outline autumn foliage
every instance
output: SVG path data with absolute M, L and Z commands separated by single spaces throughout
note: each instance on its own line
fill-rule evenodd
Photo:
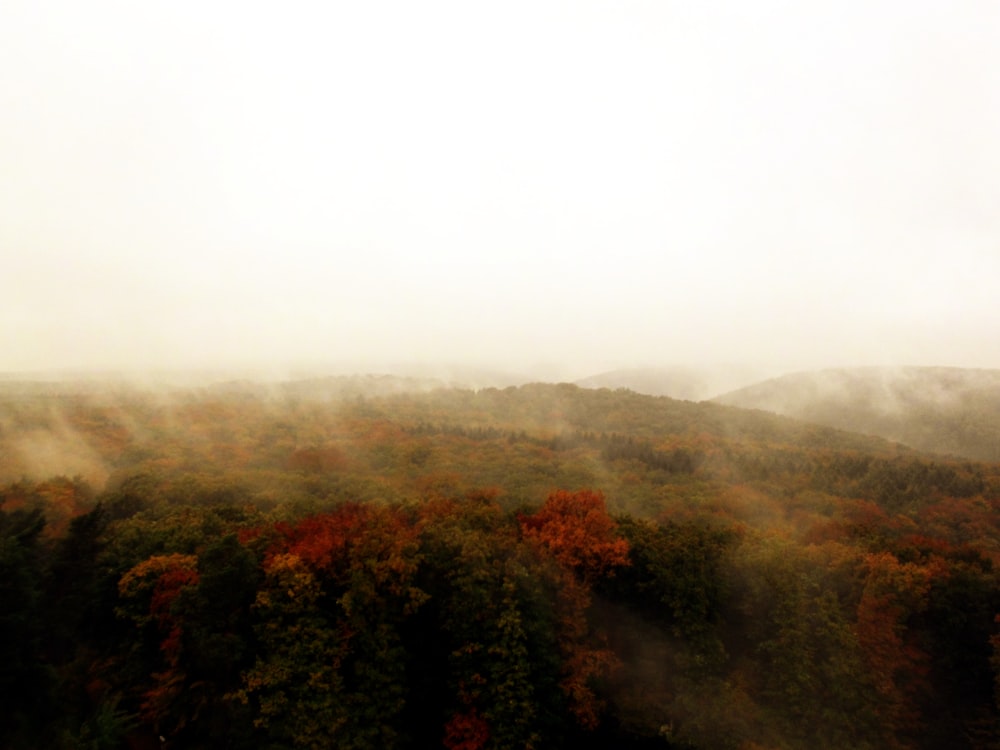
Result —
M 478 714 L 475 708 L 453 716 L 445 726 L 444 747 L 448 750 L 483 750 L 489 738 L 489 726 Z
M 0 748 L 178 747 L 499 750 L 503 748 L 624 747 L 982 750 L 1000 745 L 1000 467 L 914 453 L 885 442 L 737 410 L 564 385 L 330 397 L 321 382 L 268 397 L 213 389 L 117 404 L 80 402 L 65 411 L 109 479 L 105 488 L 92 490 L 80 477 L 26 478 L 16 441 L 53 423 L 51 405 L 38 398 L 4 412 L 0 466 L 12 483 L 0 489 L 0 681 L 5 697 Z
M 551 493 L 542 508 L 532 516 L 521 516 L 521 527 L 526 538 L 537 543 L 551 553 L 559 563 L 573 570 L 585 580 L 592 581 L 603 575 L 613 575 L 615 568 L 629 564 L 628 543 L 615 535 L 615 523 L 607 513 L 602 493 L 589 490 L 574 492 L 559 490 Z
M 559 644 L 565 659 L 561 687 L 568 699 L 571 710 L 583 726 L 597 727 L 603 703 L 594 692 L 595 681 L 605 678 L 618 663 L 617 658 L 597 634 L 590 632 L 587 615 L 591 600 L 590 585 L 601 578 L 613 576 L 616 569 L 629 564 L 629 547 L 627 541 L 615 534 L 616 524 L 607 513 L 603 494 L 589 490 L 571 492 L 560 490 L 551 493 L 540 510 L 531 516 L 521 516 L 519 520 L 525 538 L 552 556 L 570 575 L 562 576 L 557 600 L 560 628 Z
M 156 625 L 162 637 L 159 644 L 161 655 L 160 668 L 151 674 L 151 687 L 145 691 L 140 708 L 142 717 L 158 727 L 163 722 L 169 722 L 172 707 L 184 690 L 186 677 L 183 666 L 183 644 L 184 626 L 183 619 L 171 607 L 182 590 L 198 584 L 197 559 L 191 555 L 170 554 L 150 557 L 126 573 L 119 582 L 119 593 L 125 598 L 137 597 L 145 593 L 149 596 L 148 616 Z M 140 614 L 137 622 L 142 623 L 146 619 Z M 181 719 L 177 727 L 184 725 Z

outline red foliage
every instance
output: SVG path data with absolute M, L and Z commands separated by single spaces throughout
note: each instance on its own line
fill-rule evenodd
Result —
M 616 523 L 607 513 L 603 493 L 586 490 L 573 493 L 560 490 L 551 493 L 543 507 L 536 514 L 519 518 L 524 537 L 544 549 L 560 563 L 564 572 L 557 605 L 559 616 L 559 642 L 564 662 L 564 675 L 560 685 L 569 700 L 571 710 L 582 726 L 593 728 L 598 724 L 602 703 L 592 690 L 592 682 L 605 676 L 616 666 L 617 660 L 602 639 L 591 633 L 586 613 L 590 603 L 589 583 L 598 577 L 614 575 L 614 568 L 630 564 L 628 541 L 616 536 Z
M 237 533 L 237 538 L 241 545 L 247 545 L 261 537 L 265 530 L 259 526 L 254 527 L 244 528 L 239 529 Z
M 479 716 L 475 708 L 471 708 L 466 712 L 454 715 L 448 722 L 445 727 L 444 747 L 448 750 L 481 750 L 489 739 L 489 727 L 485 720 Z
M 161 574 L 154 588 L 150 606 L 150 614 L 156 616 L 161 625 L 166 625 L 171 617 L 170 606 L 179 593 L 185 586 L 197 584 L 199 580 L 199 576 L 196 570 L 180 567 L 168 570 Z
M 182 664 L 184 626 L 183 617 L 174 612 L 172 605 L 183 589 L 198 584 L 197 558 L 191 555 L 172 554 L 152 556 L 128 571 L 119 582 L 119 593 L 126 599 L 151 589 L 148 612 L 164 635 L 160 643 L 164 669 L 151 674 L 153 686 L 144 692 L 140 710 L 142 718 L 157 727 L 171 715 L 173 705 L 185 691 L 186 676 Z M 183 719 L 179 719 L 176 729 L 183 725 Z
M 350 503 L 340 506 L 331 512 L 306 518 L 293 527 L 283 524 L 279 525 L 278 530 L 285 538 L 283 551 L 296 555 L 312 568 L 321 570 L 330 569 L 338 558 L 343 554 L 350 540 L 358 535 L 370 513 L 367 506 Z
M 328 579 L 346 583 L 354 571 L 364 570 L 366 576 L 389 592 L 398 593 L 404 580 L 412 573 L 416 563 L 411 553 L 416 542 L 417 531 L 402 510 L 367 504 L 346 503 L 329 512 L 305 518 L 294 526 L 282 523 L 276 524 L 273 531 L 279 540 L 268 550 L 267 561 L 273 560 L 278 555 L 289 554 L 298 558 L 310 568 Z
M 560 564 L 572 569 L 588 581 L 603 575 L 613 575 L 615 567 L 629 565 L 629 547 L 627 541 L 615 535 L 616 524 L 607 512 L 603 493 L 583 489 L 574 493 L 559 489 L 551 493 L 542 508 L 536 514 L 519 518 L 524 536 L 546 548 Z
M 867 577 L 857 612 L 856 634 L 867 660 L 875 687 L 883 701 L 878 710 L 886 724 L 895 731 L 918 724 L 921 718 L 914 708 L 917 696 L 925 692 L 928 669 L 927 656 L 917 644 L 916 634 L 907 627 L 908 617 L 923 611 L 931 578 L 939 566 L 922 567 L 914 564 L 901 564 L 894 555 L 884 552 L 867 555 L 865 562 Z

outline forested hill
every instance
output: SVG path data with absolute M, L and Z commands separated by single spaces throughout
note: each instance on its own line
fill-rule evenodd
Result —
M 643 394 L 695 401 L 704 400 L 764 379 L 775 372 L 749 366 L 725 365 L 701 367 L 681 366 L 650 368 L 632 368 L 612 370 L 577 380 L 575 384 L 588 388 L 629 389 Z
M 105 389 L 94 383 L 7 384 L 0 389 L 0 481 L 79 475 L 98 489 L 108 480 L 140 471 L 170 468 L 213 472 L 238 467 L 245 477 L 283 466 L 297 450 L 338 450 L 356 456 L 389 452 L 401 455 L 421 444 L 428 447 L 424 467 L 434 467 L 434 456 L 446 467 L 449 442 L 433 439 L 434 434 L 505 438 L 508 446 L 545 445 L 602 453 L 606 444 L 631 441 L 651 450 L 685 452 L 728 461 L 728 471 L 739 472 L 737 456 L 773 457 L 806 450 L 849 450 L 886 456 L 907 451 L 880 440 L 778 416 L 707 403 L 694 403 L 647 396 L 624 390 L 588 390 L 571 385 L 534 384 L 503 389 L 468 390 L 440 388 L 432 381 L 366 376 L 274 383 L 234 381 L 198 388 L 149 389 L 120 383 Z M 591 483 L 599 477 L 591 459 L 578 466 L 577 479 Z M 395 440 L 373 438 L 362 426 L 391 425 Z M 474 474 L 486 465 L 478 458 L 467 465 Z M 360 473 L 366 462 L 354 462 L 355 470 Z M 221 460 L 231 454 L 236 463 Z M 551 465 L 540 476 L 552 474 Z
M 846 430 L 879 436 L 906 444 L 920 450 L 990 461 L 1000 461 L 1000 371 L 954 368 L 906 367 L 840 369 L 792 374 L 769 380 L 717 397 L 716 402 L 747 408 L 764 410 Z
M 359 377 L 274 384 L 238 381 L 196 388 L 7 383 L 0 391 L 0 693 L 6 696 L 0 748 L 321 747 L 475 750 L 630 747 L 699 749 L 986 748 L 1000 743 L 994 688 L 1000 666 L 1000 464 L 930 457 L 894 443 L 757 411 L 564 384 L 473 390 L 439 388 L 425 381 Z

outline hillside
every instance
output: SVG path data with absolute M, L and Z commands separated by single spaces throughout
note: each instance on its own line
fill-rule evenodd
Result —
M 576 380 L 574 384 L 587 388 L 628 389 L 642 394 L 694 401 L 700 401 L 760 380 L 773 374 L 762 368 L 735 365 L 708 367 L 678 366 L 674 367 L 618 369 Z
M 0 728 L 0 746 L 13 748 L 146 746 L 163 736 L 172 747 L 312 747 L 494 749 L 528 746 L 562 748 L 975 748 L 1000 740 L 994 693 L 1000 642 L 994 618 L 1000 610 L 1000 465 L 929 456 L 888 441 L 759 411 L 560 383 L 474 390 L 439 387 L 431 380 L 361 376 L 276 383 L 235 381 L 197 387 L 154 388 L 123 383 L 7 383 L 0 395 L 0 646 L 9 721 Z
M 752 385 L 715 398 L 715 402 L 746 408 L 764 410 L 849 431 L 880 436 L 921 450 L 987 461 L 1000 461 L 1000 370 L 907 367 L 841 369 L 791 374 Z
M 385 443 L 384 451 L 396 454 L 418 445 L 432 445 L 444 468 L 455 445 L 435 438 L 452 433 L 507 440 L 506 446 L 543 444 L 585 446 L 587 451 L 600 450 L 601 440 L 633 440 L 651 446 L 709 453 L 724 446 L 727 456 L 751 452 L 834 449 L 893 455 L 901 449 L 884 441 L 780 417 L 708 403 L 695 403 L 622 391 L 584 389 L 573 385 L 531 384 L 515 388 L 471 390 L 443 388 L 438 382 L 385 376 L 349 376 L 277 383 L 230 381 L 197 388 L 149 388 L 118 383 L 103 389 L 94 383 L 11 384 L 0 389 L 0 481 L 40 480 L 53 475 L 79 475 L 98 489 L 110 479 L 150 468 L 216 472 L 237 467 L 243 472 L 243 482 L 282 464 L 297 450 L 333 444 L 346 454 L 369 454 L 375 444 Z M 605 467 L 587 458 L 581 480 L 597 481 Z M 384 472 L 386 464 L 359 462 L 353 466 L 361 474 Z M 371 437 L 372 424 L 393 425 L 387 436 Z M 470 463 L 464 471 L 485 474 L 482 459 Z M 540 492 L 548 487 L 541 478 L 551 474 L 551 466 L 537 471 Z M 219 460 L 228 453 L 242 458 L 234 464 Z

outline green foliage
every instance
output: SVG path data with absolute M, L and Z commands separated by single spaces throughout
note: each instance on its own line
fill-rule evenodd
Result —
M 618 601 L 635 603 L 643 614 L 660 624 L 675 638 L 684 639 L 696 650 L 695 664 L 718 666 L 725 657 L 725 651 L 718 637 L 718 629 L 722 605 L 727 593 L 722 574 L 722 564 L 728 549 L 736 540 L 735 532 L 703 525 L 670 523 L 661 525 L 626 517 L 619 519 L 620 534 L 629 542 L 631 565 L 623 569 L 605 585 L 606 593 Z
M 421 512 L 421 532 L 424 554 L 421 581 L 429 596 L 427 616 L 419 625 L 420 640 L 426 639 L 437 647 L 413 666 L 424 685 L 431 674 L 446 676 L 437 689 L 439 705 L 424 707 L 450 720 L 474 710 L 489 729 L 488 747 L 540 747 L 557 732 L 556 717 L 564 717 L 565 705 L 559 689 L 560 673 L 553 594 L 557 582 L 549 568 L 539 567 L 532 550 L 522 545 L 510 518 L 488 499 L 463 505 L 445 501 L 427 506 Z
M 313 748 L 330 747 L 348 720 L 340 666 L 346 654 L 349 633 L 335 625 L 320 605 L 321 583 L 300 559 L 290 554 L 276 555 L 266 566 L 266 576 L 256 599 L 254 628 L 258 645 L 255 663 L 244 674 L 241 687 L 234 695 L 251 709 L 254 728 L 277 746 Z
M 122 746 L 127 736 L 137 725 L 137 718 L 120 707 L 120 698 L 115 696 L 100 701 L 92 713 L 82 724 L 77 733 L 66 736 L 61 744 L 68 750 L 116 750 Z
M 0 682 L 8 698 L 0 742 L 5 747 L 111 747 L 160 735 L 183 747 L 506 748 L 616 745 L 705 748 L 988 747 L 1000 737 L 995 691 L 1000 603 L 1000 466 L 921 456 L 883 441 L 733 408 L 542 384 L 506 389 L 402 392 L 385 382 L 313 382 L 265 391 L 249 385 L 151 395 L 34 395 L 32 403 L 5 405 L 4 446 L 33 431 L 72 425 L 73 441 L 106 464 L 107 485 L 96 497 L 79 479 L 26 478 L 0 489 Z
M 44 633 L 42 590 L 42 552 L 39 541 L 46 522 L 40 509 L 30 511 L 0 512 L 0 665 L 0 695 L 4 696 L 5 721 L 0 723 L 0 743 L 18 747 L 40 729 L 50 709 L 47 702 L 51 688 L 51 677 L 42 660 L 41 640 Z
M 755 671 L 745 677 L 754 681 L 754 690 L 767 717 L 781 728 L 781 735 L 794 741 L 797 747 L 881 747 L 883 740 L 875 708 L 878 700 L 852 622 L 853 592 L 841 576 L 851 570 L 852 561 L 837 560 L 843 549 L 801 548 L 778 539 L 744 541 L 736 551 L 731 582 L 731 626 L 727 640 L 740 661 L 755 661 Z M 847 588 L 847 597 L 837 595 Z

